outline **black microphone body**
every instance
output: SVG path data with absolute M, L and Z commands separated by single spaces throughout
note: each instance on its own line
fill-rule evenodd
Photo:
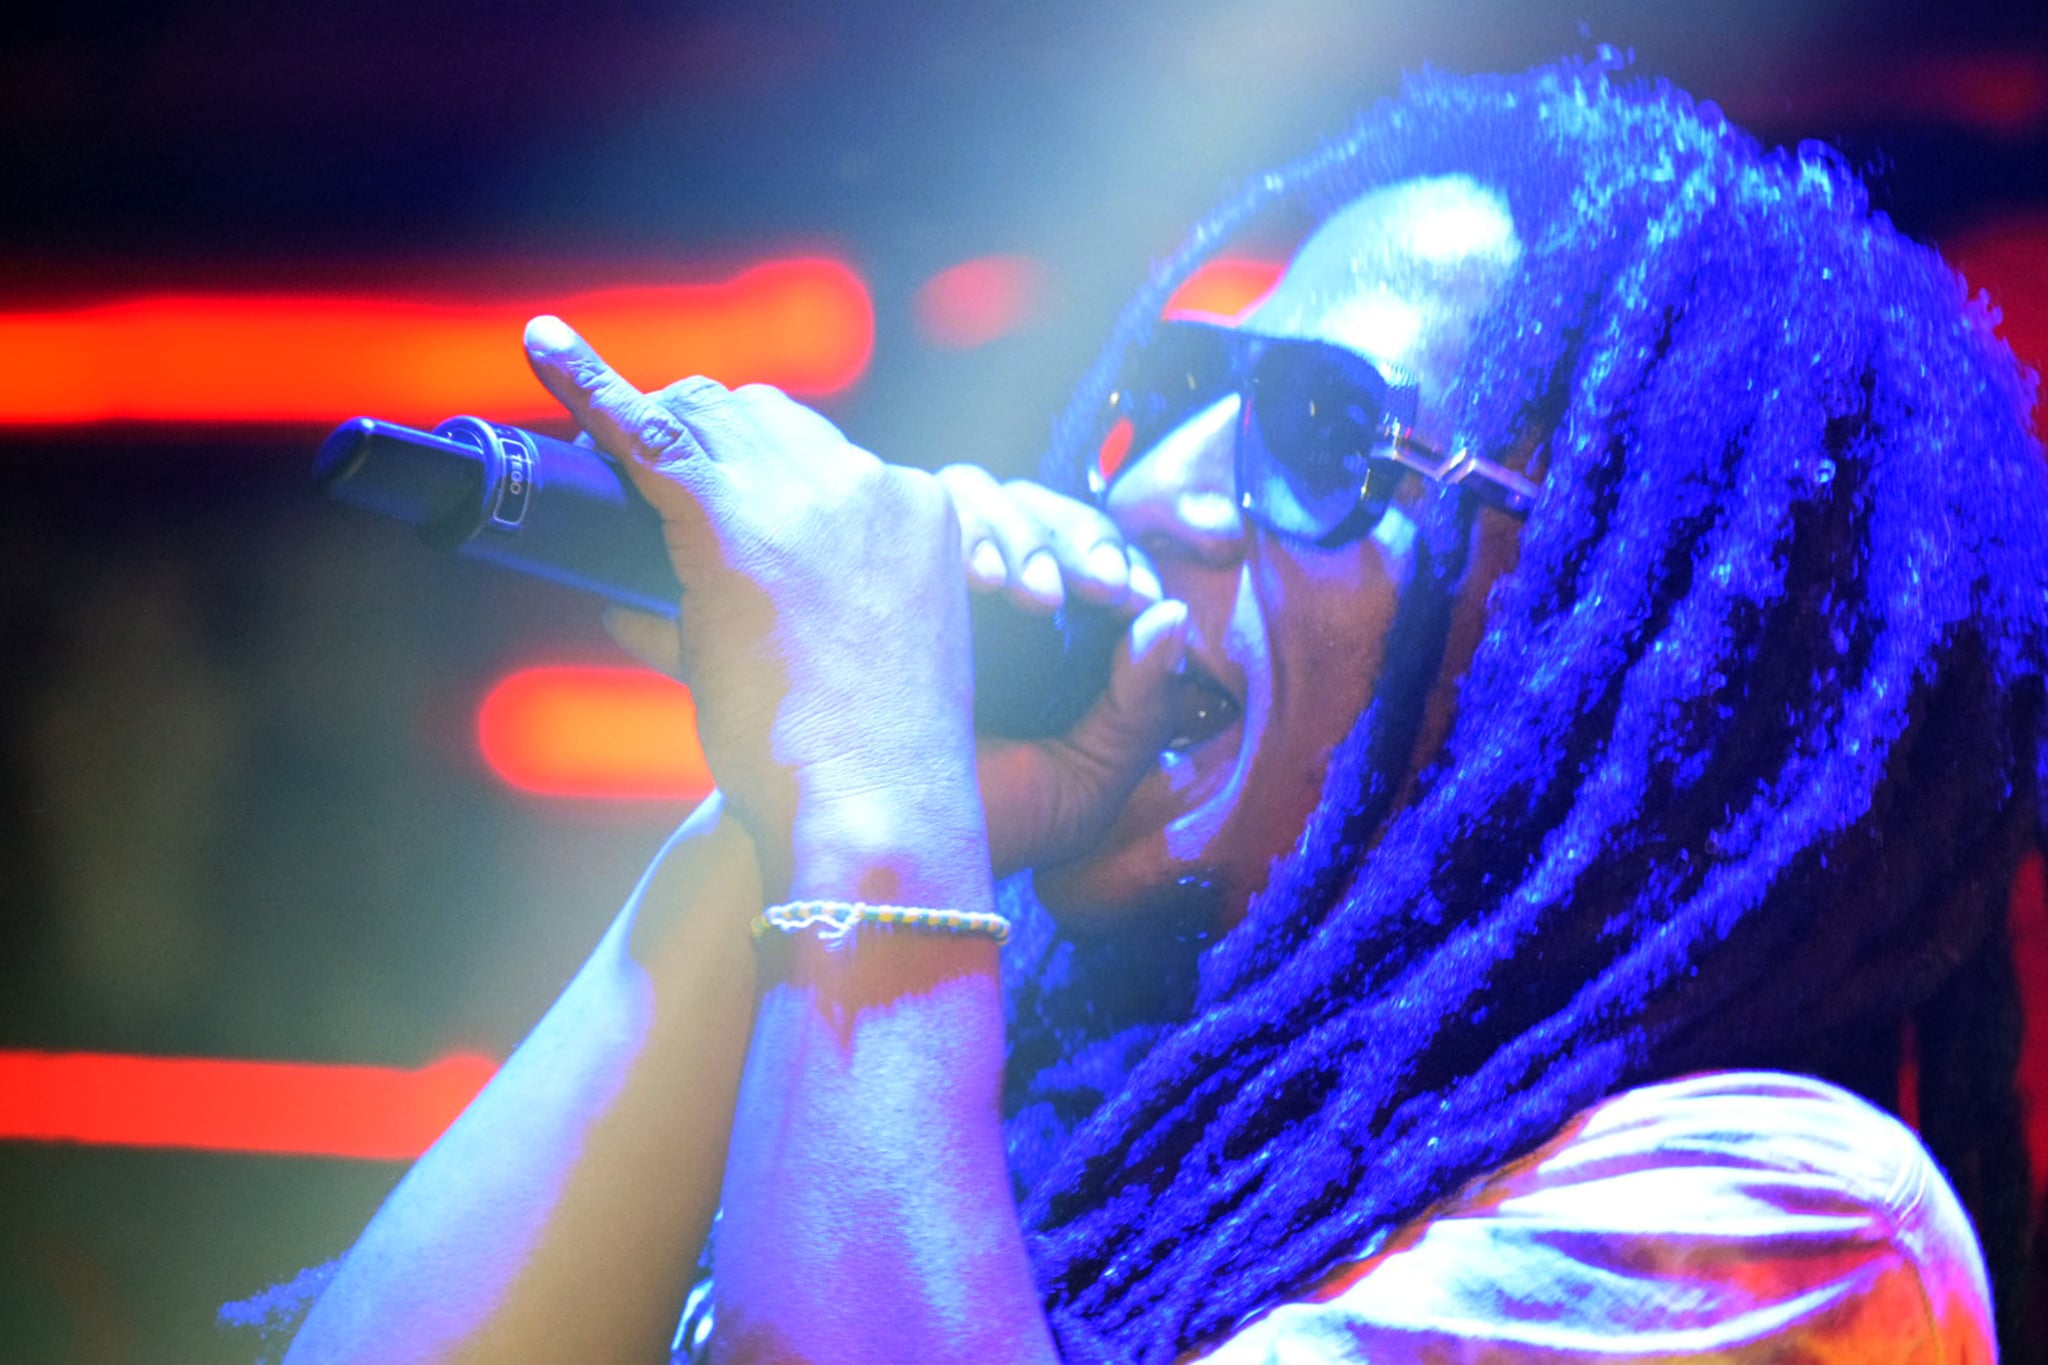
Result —
M 412 524 L 427 543 L 581 589 L 620 604 L 675 616 L 683 594 L 669 563 L 658 514 L 639 495 L 621 468 L 600 451 L 480 418 L 458 415 L 428 432 L 364 416 L 343 423 L 324 440 L 314 467 L 315 486 L 331 498 Z M 976 596 L 973 607 L 976 726 L 990 734 L 1032 739 L 1064 732 L 1104 689 L 1121 626 L 1108 610 L 1089 607 L 1036 617 L 992 597 Z

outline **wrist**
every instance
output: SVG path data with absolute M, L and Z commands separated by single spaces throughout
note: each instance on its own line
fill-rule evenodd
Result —
M 809 794 L 800 798 L 789 829 L 787 899 L 852 901 L 970 911 L 992 910 L 993 898 L 985 817 L 971 785 L 923 782 L 854 794 Z
M 992 935 L 927 932 L 894 932 L 864 924 L 836 943 L 813 931 L 764 938 L 761 962 L 764 981 L 784 983 L 813 996 L 830 1013 L 892 1007 L 907 999 L 959 993 L 992 1001 L 999 1020 L 1000 948 Z M 934 1056 L 949 1055 L 951 1076 L 963 1083 L 985 1062 L 987 1074 L 999 1075 L 1001 1068 L 1001 1033 L 998 1025 L 992 1050 L 966 1036 L 926 1040 Z
M 754 840 L 727 806 L 722 793 L 714 789 L 661 848 L 629 899 L 630 933 L 624 945 L 644 967 L 663 957 L 681 925 L 701 923 L 723 940 L 736 944 L 743 942 L 762 905 L 759 858 Z M 703 951 L 693 929 L 691 954 Z

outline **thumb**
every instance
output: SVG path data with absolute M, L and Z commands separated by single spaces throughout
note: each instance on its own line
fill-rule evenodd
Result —
M 1135 781 L 1156 756 L 1172 723 L 1163 692 L 1184 661 L 1189 618 L 1187 604 L 1171 600 L 1154 603 L 1133 620 L 1115 655 L 1107 691 L 1066 737 L 1065 746 L 1084 756 L 1106 779 Z
M 1184 658 L 1188 623 L 1187 607 L 1181 602 L 1157 602 L 1133 621 L 1116 654 L 1107 693 L 1067 735 L 1052 741 L 984 741 L 978 757 L 978 774 L 987 813 L 992 866 L 1000 877 L 1025 867 L 1055 864 L 1080 856 L 1103 837 L 1125 799 L 1154 763 L 1173 723 L 1164 690 Z
M 602 624 L 615 643 L 647 667 L 680 680 L 684 678 L 686 669 L 680 634 L 675 620 L 648 612 L 613 605 L 604 611 Z

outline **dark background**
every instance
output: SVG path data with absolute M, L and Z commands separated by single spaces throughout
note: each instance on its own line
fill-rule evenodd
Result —
M 173 289 L 423 289 L 501 269 L 570 282 L 655 276 L 824 246 L 856 265 L 874 292 L 877 344 L 865 378 L 826 407 L 864 445 L 909 462 L 966 457 L 1021 470 L 1121 298 L 1189 222 L 1241 178 L 1309 147 L 1419 64 L 1506 70 L 1613 42 L 1774 142 L 1828 138 L 1873 178 L 1875 201 L 1910 231 L 1991 274 L 2016 339 L 2048 313 L 2048 9 L 2035 0 L 1922 6 L 1891 0 L 1280 3 L 827 4 L 817 0 L 601 5 L 370 0 L 311 6 L 171 0 L 110 11 L 52 5 L 0 25 L 0 313 Z M 506 1053 L 581 958 L 680 809 L 522 797 L 491 778 L 469 738 L 477 697 L 507 670 L 537 662 L 618 661 L 577 598 L 449 559 L 311 497 L 304 478 L 319 429 L 130 426 L 0 430 L 0 1047 L 417 1065 L 456 1046 Z M 391 1164 L 0 1144 L 0 1360 L 204 1362 L 248 1358 L 210 1326 L 214 1306 L 342 1250 L 400 1171 Z M 911 326 L 913 291 L 939 268 L 994 252 L 1042 262 L 1043 291 L 1024 325 L 979 349 L 937 350 Z M 32 362 L 0 387 L 37 384 Z

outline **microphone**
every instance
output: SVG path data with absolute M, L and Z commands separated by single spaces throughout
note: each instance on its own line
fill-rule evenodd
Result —
M 363 416 L 337 426 L 320 447 L 313 471 L 314 485 L 329 498 L 410 524 L 426 543 L 576 588 L 620 604 L 675 617 L 683 594 L 668 560 L 659 515 L 636 492 L 623 469 L 600 451 L 477 417 L 456 415 L 429 432 Z M 994 596 L 977 595 L 971 603 L 976 725 L 983 732 L 1018 739 L 1047 737 L 1067 730 L 1104 690 L 1121 626 L 1108 610 L 1084 604 L 1036 617 Z

